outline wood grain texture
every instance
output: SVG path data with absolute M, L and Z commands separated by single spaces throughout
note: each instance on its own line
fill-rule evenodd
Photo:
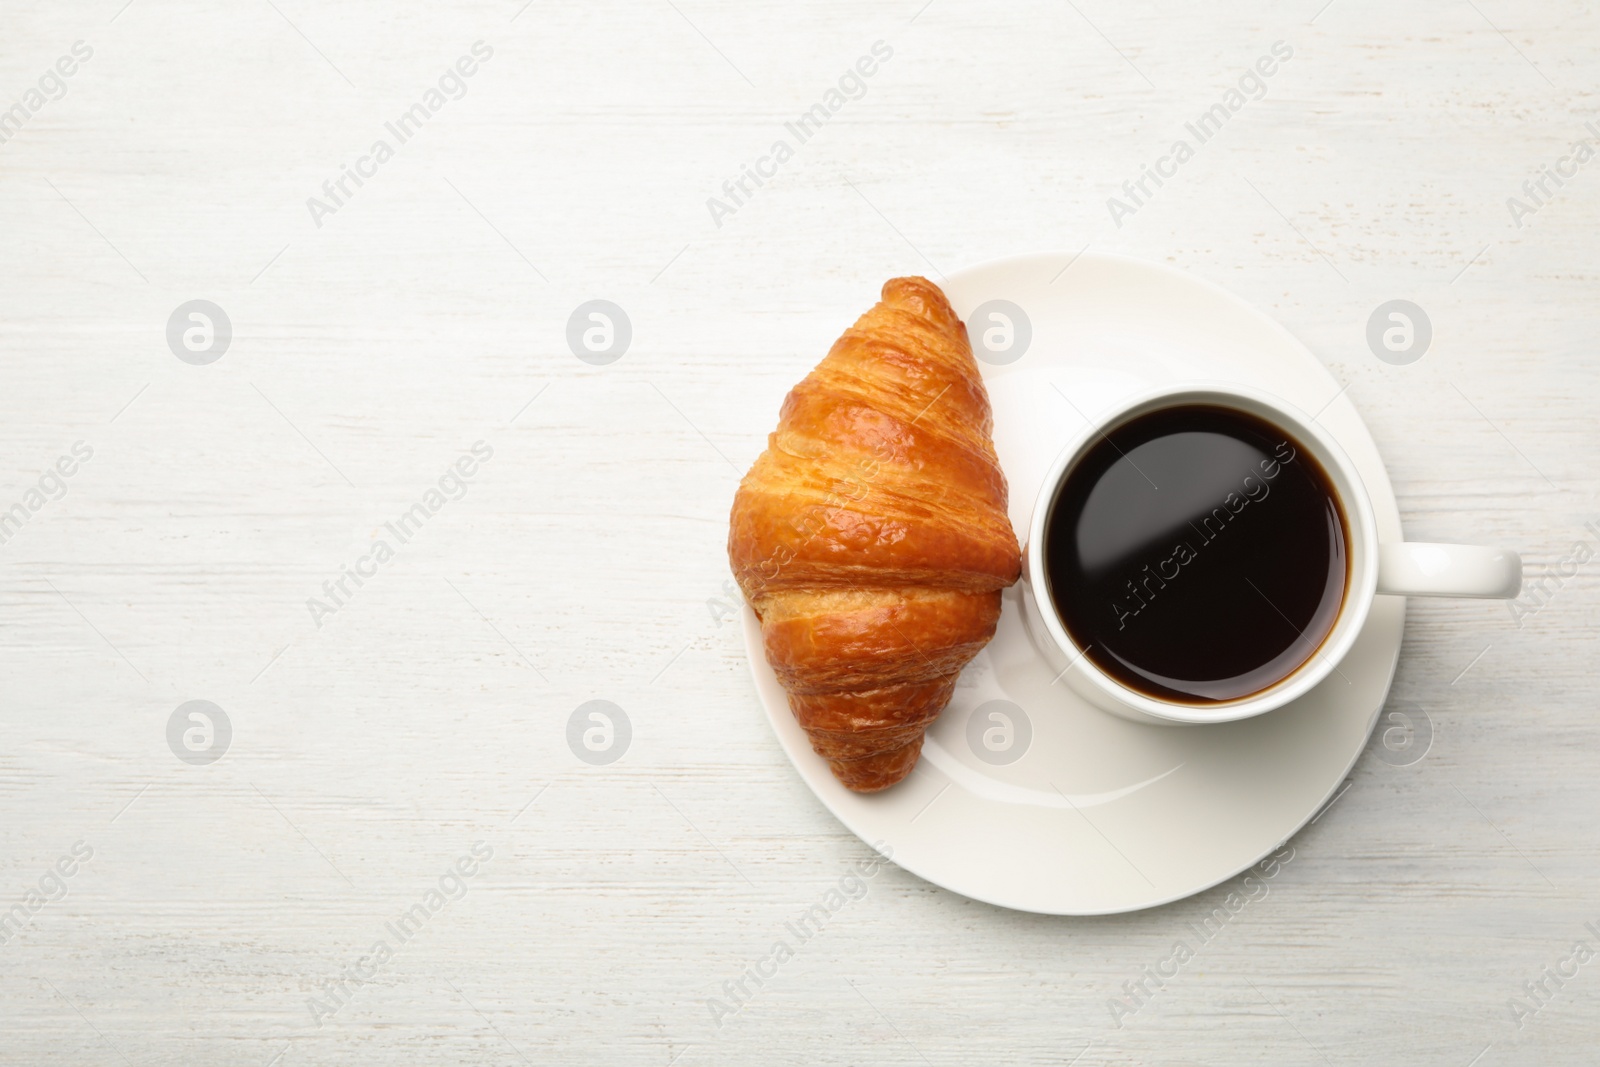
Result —
M 0 1062 L 17 1064 L 856 1063 L 1592 1064 L 1600 962 L 1585 964 L 1519 1029 L 1507 1003 L 1599 926 L 1595 562 L 1581 565 L 1520 621 L 1502 604 L 1413 603 L 1394 695 L 1425 712 L 1432 747 L 1408 767 L 1369 753 L 1275 879 L 1137 1013 L 1114 1024 L 1107 1005 L 1228 895 L 1230 886 L 1149 913 L 1081 921 L 1003 913 L 886 868 L 719 1028 L 706 1006 L 869 850 L 835 823 L 793 774 L 761 716 L 727 602 L 726 517 L 736 481 L 761 449 L 782 398 L 886 279 L 1044 247 L 1120 252 L 1180 265 L 1273 313 L 1343 380 L 1386 455 L 1411 537 L 1509 544 L 1542 574 L 1596 521 L 1599 162 L 1582 167 L 1517 226 L 1506 202 L 1587 136 L 1600 60 L 1597 14 L 1572 2 L 1179 4 L 909 3 L 352 4 L 15 0 L 5 13 L 0 106 L 11 107 L 81 39 L 94 53 L 0 150 L 0 511 L 82 440 L 94 454 L 0 551 L 0 910 L 21 901 L 80 840 L 94 853 L 0 950 Z M 1119 227 L 1106 205 L 1280 39 L 1294 52 L 1253 99 Z M 306 607 L 480 440 L 494 455 L 319 628 Z M 706 207 L 881 39 L 894 55 L 719 226 Z M 320 1027 L 308 1006 L 481 840 L 494 855 Z M 494 55 L 319 226 L 306 207 L 481 40 Z M 1396 297 L 1425 307 L 1435 336 L 1420 362 L 1392 367 L 1367 350 L 1367 316 Z M 176 360 L 164 334 L 175 307 L 201 297 L 227 310 L 234 340 L 209 367 Z M 168 716 L 194 698 L 225 708 L 234 736 L 221 762 L 189 766 L 167 748 Z M 625 308 L 634 338 L 617 362 L 592 367 L 567 349 L 567 317 L 597 297 Z M 633 738 L 622 760 L 593 767 L 567 747 L 568 717 L 595 698 L 625 709 Z

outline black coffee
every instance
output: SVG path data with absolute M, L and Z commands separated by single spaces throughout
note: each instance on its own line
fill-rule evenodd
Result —
M 1101 670 L 1134 690 L 1169 701 L 1204 704 L 1248 697 L 1287 677 L 1314 654 L 1333 626 L 1343 601 L 1347 571 L 1347 527 L 1329 478 L 1307 450 L 1264 420 L 1219 406 L 1189 405 L 1152 412 L 1121 424 L 1090 448 L 1069 475 L 1052 505 L 1046 527 L 1045 561 L 1048 592 L 1071 636 Z

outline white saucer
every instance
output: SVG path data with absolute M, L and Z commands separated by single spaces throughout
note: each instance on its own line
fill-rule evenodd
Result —
M 745 608 L 746 644 L 758 691 L 777 736 L 803 779 L 831 811 L 866 843 L 887 842 L 894 862 L 934 884 L 997 906 L 1051 914 L 1108 914 L 1160 905 L 1206 889 L 1258 862 L 1305 824 L 1331 796 L 1361 753 L 1386 697 L 1401 646 L 1405 600 L 1380 595 L 1352 652 L 1322 685 L 1283 709 L 1247 721 L 1198 727 L 1139 725 L 1094 709 L 1058 681 L 1024 629 L 1017 586 L 1007 591 L 996 638 L 962 674 L 953 700 L 927 735 L 919 765 L 907 780 L 880 794 L 858 795 L 846 790 L 814 754 L 764 656 L 757 619 Z M 982 354 L 981 334 L 1000 320 L 972 321 L 973 312 L 992 299 L 1021 307 L 1032 329 L 1025 351 L 1011 363 L 981 363 L 994 410 L 995 444 L 1009 484 L 1012 525 L 1025 532 L 1040 478 L 1075 428 L 1122 397 L 1176 380 L 1202 378 L 1238 381 L 1274 393 L 1318 418 L 1350 455 L 1370 492 L 1382 541 L 1402 539 L 1397 504 L 1374 441 L 1337 383 L 1308 350 L 1271 318 L 1210 283 L 1158 264 L 1109 255 L 1038 254 L 990 262 L 953 274 L 942 286 Z M 1014 322 L 1013 356 L 1025 332 Z

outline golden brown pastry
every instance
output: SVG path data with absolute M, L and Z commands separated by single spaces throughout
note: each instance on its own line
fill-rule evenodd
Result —
M 938 287 L 920 276 L 886 282 L 881 301 L 841 336 L 825 359 L 785 398 L 778 427 L 737 491 L 730 520 L 729 554 L 735 578 L 761 621 L 766 657 L 789 694 L 790 707 L 814 746 L 844 785 L 859 792 L 882 790 L 908 775 L 918 758 L 924 733 L 950 699 L 958 673 L 992 637 L 1001 608 L 1001 591 L 1018 578 L 1021 554 L 1006 513 L 1007 488 L 991 442 L 991 409 L 963 326 Z

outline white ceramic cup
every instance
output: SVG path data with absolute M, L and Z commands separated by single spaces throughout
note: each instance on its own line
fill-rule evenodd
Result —
M 1380 544 L 1370 498 L 1352 461 L 1334 439 L 1313 420 L 1283 400 L 1254 389 L 1222 382 L 1185 382 L 1141 394 L 1099 415 L 1067 445 L 1046 473 L 1030 521 L 1023 565 L 1025 622 L 1034 642 L 1063 674 L 1072 689 L 1099 708 L 1135 721 L 1165 724 L 1206 724 L 1244 719 L 1279 708 L 1320 684 L 1349 652 L 1365 622 L 1375 595 L 1512 598 L 1521 590 L 1521 558 L 1514 552 L 1483 547 L 1413 542 Z M 1194 404 L 1210 405 L 1241 411 L 1282 429 L 1296 444 L 1304 446 L 1327 474 L 1348 524 L 1347 578 L 1343 603 L 1332 627 L 1314 653 L 1289 675 L 1261 691 L 1226 702 L 1190 703 L 1151 696 L 1128 687 L 1099 668 L 1073 640 L 1052 603 L 1046 584 L 1045 527 L 1059 490 L 1087 451 L 1111 431 L 1132 419 L 1157 410 Z

